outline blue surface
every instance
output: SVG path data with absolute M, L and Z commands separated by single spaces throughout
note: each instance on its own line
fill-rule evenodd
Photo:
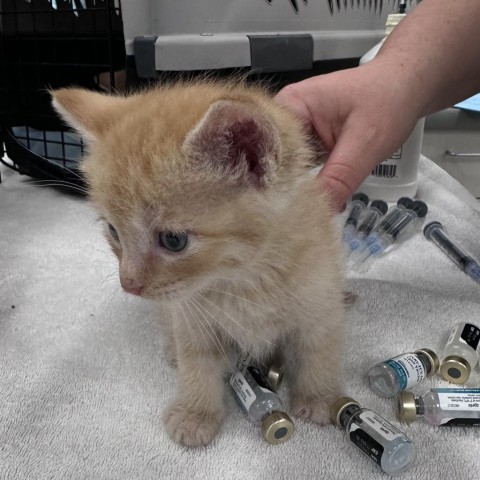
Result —
M 480 112 L 480 93 L 479 93 L 453 106 L 456 108 L 458 108 L 471 111 Z

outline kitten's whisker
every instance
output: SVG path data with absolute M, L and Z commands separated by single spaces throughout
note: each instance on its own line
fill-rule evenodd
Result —
M 207 330 L 206 332 L 206 330 L 199 319 L 193 314 L 191 310 L 190 309 L 190 313 L 192 320 L 192 322 L 195 322 L 195 325 L 202 335 L 203 339 L 204 339 L 205 347 L 209 348 L 211 347 L 211 343 L 213 343 L 214 347 L 218 349 L 211 336 Z M 188 301 L 185 301 L 184 304 L 185 306 L 189 307 Z M 205 331 L 210 338 L 210 342 L 205 335 Z M 198 342 L 197 345 L 201 345 Z
M 269 308 L 265 306 L 250 300 L 244 297 L 234 294 L 230 292 L 224 291 L 209 287 L 204 288 L 208 290 L 231 296 L 237 298 L 254 305 L 264 309 L 269 310 Z
M 192 297 L 192 300 L 194 300 L 198 307 L 205 311 L 206 313 L 210 315 L 219 327 L 223 329 L 226 333 L 238 346 L 239 349 L 240 347 L 240 343 L 230 331 L 214 316 L 198 301 Z M 248 354 L 253 358 L 255 358 L 255 354 L 254 356 L 253 353 L 248 350 L 242 347 L 242 351 Z M 260 364 L 266 367 L 268 365 L 266 365 L 262 362 L 257 362 Z M 230 366 L 232 368 L 231 363 Z
M 258 335 L 251 331 L 241 324 L 231 316 L 231 315 L 218 305 L 210 300 L 206 297 L 200 293 L 198 291 L 198 295 L 203 298 L 203 299 L 217 308 L 224 313 L 226 317 L 230 319 L 233 322 L 239 327 L 241 328 L 251 335 L 256 337 L 265 342 L 271 345 L 274 345 L 270 341 Z
M 38 184 L 53 183 L 61 185 L 70 186 L 80 188 L 86 191 L 87 191 L 86 187 L 83 186 L 72 182 L 66 181 L 68 180 L 55 179 L 51 178 L 53 179 L 45 179 L 31 180 L 29 179 L 28 183 L 33 185 Z
M 269 251 L 270 252 L 274 253 L 287 262 L 300 268 L 301 268 L 300 265 L 299 265 L 278 252 L 272 248 L 270 248 Z
M 37 182 L 30 182 L 33 186 L 38 187 L 63 187 L 75 190 L 85 195 L 88 195 L 88 191 L 74 184 L 55 182 L 47 181 L 50 183 L 39 183 L 42 182 L 48 182 L 46 181 L 39 181 Z
M 192 344 L 195 345 L 195 341 L 198 342 L 198 341 L 197 337 L 193 334 L 193 329 L 187 316 L 183 308 L 183 302 L 181 302 L 177 304 L 178 311 L 179 310 L 182 314 L 190 334 Z M 204 336 L 204 340 L 206 341 L 206 339 Z
M 210 344 L 206 337 L 203 329 L 201 324 L 192 312 L 188 303 L 188 300 L 184 300 L 183 302 L 182 300 L 182 306 L 186 306 L 190 311 L 190 318 L 192 318 L 192 321 L 195 321 L 199 331 L 201 333 L 205 343 L 205 345 L 207 348 Z M 192 336 L 193 334 L 193 328 L 192 330 Z
M 114 283 L 117 284 L 118 284 L 115 277 L 114 279 L 113 277 L 118 275 L 118 272 L 113 272 L 105 277 L 102 281 L 100 285 L 102 287 L 106 284 L 108 283 L 113 285 Z
M 221 348 L 222 343 L 218 337 L 214 329 L 212 328 L 210 323 L 201 310 L 200 311 L 197 305 L 196 306 L 196 301 L 192 298 L 189 300 L 192 302 L 191 306 L 196 308 L 196 309 L 201 315 L 205 321 L 205 322 L 211 330 L 214 336 L 215 336 L 216 342 L 213 342 L 219 345 Z M 213 316 L 211 317 L 215 320 L 216 320 Z
M 197 308 L 199 308 L 209 315 L 215 322 L 216 324 L 224 330 L 228 337 L 233 338 L 234 342 L 238 343 L 237 339 L 234 336 L 213 314 L 203 305 L 202 306 L 201 302 L 193 297 L 197 294 L 195 292 L 191 298 L 191 299 L 197 306 Z
M 221 340 L 218 337 L 214 329 L 209 322 L 202 312 L 194 302 L 196 301 L 191 297 L 192 302 L 191 306 L 195 308 L 200 314 L 204 319 L 206 323 L 206 331 L 212 340 L 215 346 L 225 361 L 226 365 L 231 368 L 233 368 L 228 358 L 228 356 L 224 348 L 223 348 Z M 202 324 L 201 320 L 197 319 L 200 326 Z M 215 339 L 210 335 L 209 330 L 211 331 Z
M 81 180 L 83 180 L 83 178 L 80 174 L 60 163 L 58 163 L 48 159 L 44 159 L 49 163 L 57 167 L 59 167 L 75 176 L 76 177 Z
M 278 283 L 274 282 L 270 282 L 269 286 L 273 286 L 280 290 L 285 292 L 289 294 L 293 299 L 302 301 L 301 300 L 301 298 L 295 293 L 290 290 L 287 285 L 285 281 L 282 281 L 280 286 L 276 284 Z M 276 276 L 282 278 L 280 272 L 276 269 L 272 267 L 270 268 L 275 272 Z M 272 250 L 272 252 L 277 254 L 281 256 L 279 253 Z M 302 269 L 298 264 L 293 263 L 293 265 L 295 265 Z

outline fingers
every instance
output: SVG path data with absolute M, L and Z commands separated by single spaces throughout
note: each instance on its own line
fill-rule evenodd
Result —
M 331 119 L 331 109 L 323 104 L 314 108 L 310 101 L 313 98 L 317 98 L 317 104 L 319 95 L 315 88 L 310 84 L 313 79 L 310 79 L 310 83 L 306 80 L 295 84 L 291 84 L 283 88 L 274 99 L 276 103 L 286 108 L 305 125 L 306 131 L 312 135 L 312 145 L 318 153 L 318 158 L 324 160 L 326 152 L 330 152 L 333 148 L 335 143 L 335 135 L 333 131 L 333 126 L 338 124 L 337 119 Z M 322 115 L 315 114 L 315 109 L 321 111 Z
M 376 165 L 388 157 L 388 153 L 382 151 L 381 145 L 378 141 L 377 134 L 371 130 L 365 132 L 360 122 L 358 127 L 345 127 L 322 170 L 320 171 L 318 179 L 322 187 L 328 194 L 331 200 L 332 206 L 336 211 L 342 211 L 347 201 L 371 172 Z
M 290 84 L 285 87 L 274 97 L 274 101 L 278 104 L 289 109 L 303 124 L 310 126 L 312 122 L 310 112 L 302 96 L 298 91 L 297 84 Z

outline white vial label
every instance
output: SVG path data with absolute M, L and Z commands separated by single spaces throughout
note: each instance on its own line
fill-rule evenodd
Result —
M 255 401 L 256 397 L 255 393 L 249 385 L 244 376 L 240 371 L 231 376 L 230 384 L 241 404 L 244 408 L 246 410 L 247 414 L 253 402 Z
M 411 388 L 424 380 L 426 373 L 425 367 L 416 354 L 412 353 L 408 353 L 393 358 L 384 362 L 394 370 L 398 378 L 401 390 L 406 390 Z
M 480 393 L 478 389 L 448 389 L 450 388 L 442 389 L 437 389 L 440 408 L 443 410 L 456 410 L 480 412 Z
M 404 437 L 404 434 L 399 430 L 374 412 L 368 410 L 361 413 L 358 418 L 359 418 L 377 432 L 387 441 L 391 441 L 399 437 Z M 351 432 L 361 427 L 361 425 L 356 425 L 354 421 L 351 426 Z

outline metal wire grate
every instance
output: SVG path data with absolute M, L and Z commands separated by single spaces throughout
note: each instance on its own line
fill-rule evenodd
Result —
M 83 152 L 83 145 L 80 139 L 68 130 L 51 108 L 48 89 L 74 85 L 96 90 L 114 89 L 121 77 L 118 73 L 125 68 L 125 52 L 120 2 L 116 0 L 1 0 L 0 10 L 0 131 L 9 159 L 14 163 L 3 162 L 23 173 L 43 179 L 82 183 L 78 170 L 78 160 Z

